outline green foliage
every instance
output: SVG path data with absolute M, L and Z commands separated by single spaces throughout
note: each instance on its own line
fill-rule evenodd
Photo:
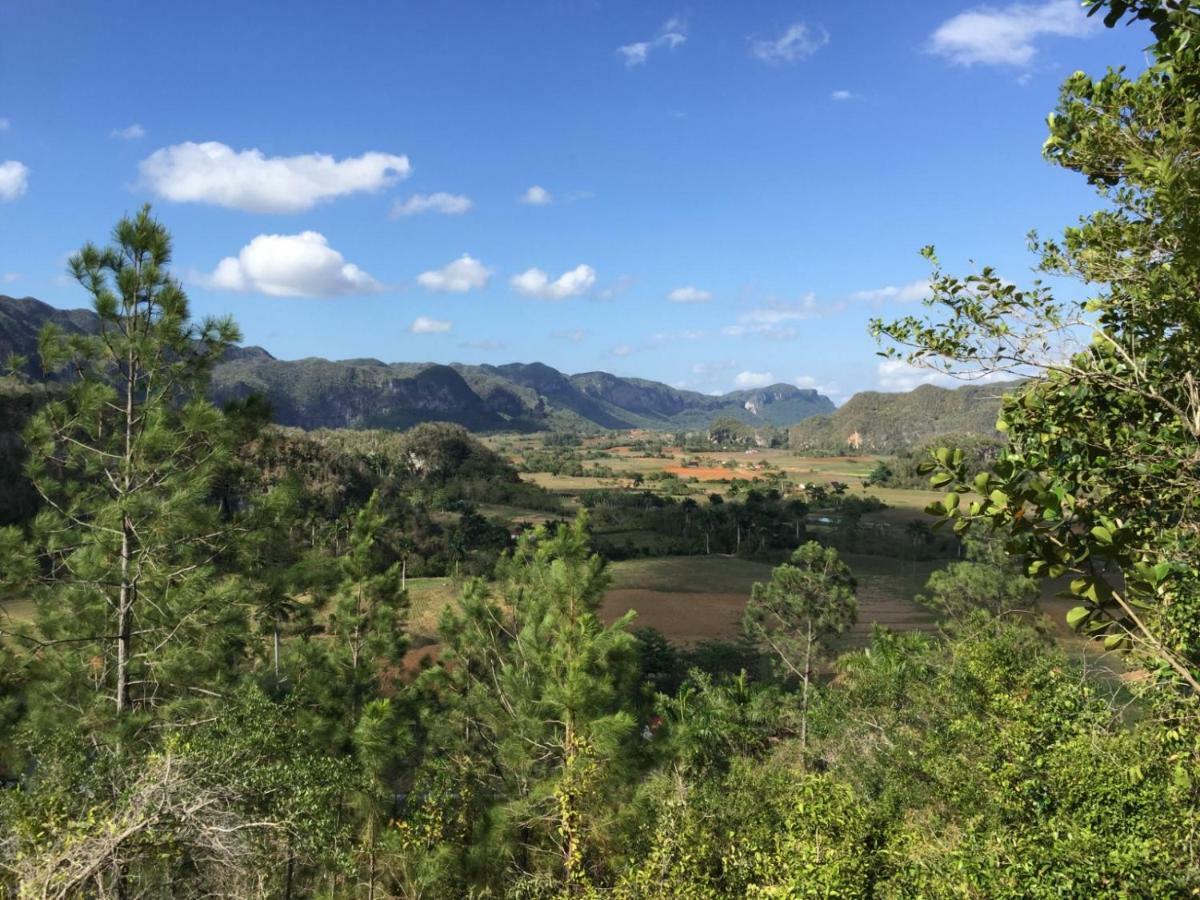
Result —
M 994 427 L 1004 385 L 965 385 L 953 390 L 925 384 L 907 393 L 859 392 L 835 411 L 803 420 L 790 428 L 788 446 L 794 450 L 810 453 L 834 453 L 903 454 L 941 434 L 973 435 L 994 440 L 1003 437 Z M 847 442 L 854 433 L 858 435 L 861 445 L 856 449 Z
M 827 640 L 845 630 L 856 621 L 855 581 L 835 550 L 809 541 L 795 551 L 788 562 L 773 569 L 770 582 L 755 584 L 743 617 L 742 628 L 748 639 L 769 649 L 783 669 L 801 682 L 801 713 L 800 732 L 801 752 L 806 749 L 808 714 L 815 665 Z
M 434 735 L 460 754 L 454 764 L 467 781 L 461 789 L 480 804 L 474 840 L 488 856 L 488 878 L 513 877 L 519 872 L 565 880 L 569 884 L 585 882 L 604 861 L 596 855 L 596 836 L 629 755 L 634 722 L 631 705 L 637 657 L 626 617 L 607 627 L 595 615 L 608 581 L 602 560 L 588 551 L 586 520 L 582 515 L 573 525 L 560 525 L 553 534 L 541 527 L 523 536 L 514 551 L 498 565 L 499 598 L 478 580 L 464 590 L 459 610 L 448 611 L 441 627 L 446 665 L 429 676 L 445 683 L 449 706 Z
M 928 605 L 950 617 L 960 619 L 980 608 L 997 615 L 1014 610 L 1028 608 L 1039 595 L 1039 583 L 1024 574 L 1023 567 L 1004 552 L 1002 543 L 996 540 L 984 541 L 969 538 L 966 544 L 967 560 L 950 564 L 932 573 L 925 588 L 928 593 L 917 597 L 917 601 Z
M 25 531 L 10 527 L 0 542 L 5 592 L 32 594 L 37 612 L 33 626 L 13 630 L 17 644 L 28 652 L 30 714 L 51 723 L 70 709 L 94 727 L 174 702 L 189 704 L 202 684 L 210 690 L 223 681 L 222 662 L 238 650 L 243 623 L 229 581 L 218 578 L 214 562 L 228 538 L 209 495 L 228 453 L 230 433 L 219 410 L 200 398 L 212 366 L 239 335 L 229 319 L 190 324 L 186 295 L 166 270 L 172 252 L 169 234 L 145 209 L 115 225 L 112 246 L 103 250 L 89 243 L 69 261 L 72 275 L 91 294 L 99 324 L 97 334 L 62 333 L 48 323 L 41 337 L 41 356 L 47 366 L 69 369 L 69 380 L 31 417 L 24 434 L 29 453 L 27 473 L 46 505 Z
M 963 452 L 965 466 L 972 471 L 981 471 L 999 459 L 1004 449 L 1004 442 L 987 436 L 964 434 L 947 434 L 937 436 L 920 444 L 912 449 L 902 451 L 887 463 L 879 463 L 887 472 L 877 469 L 878 477 L 873 473 L 871 481 L 882 486 L 912 489 L 928 489 L 929 478 L 926 466 L 931 457 L 939 449 L 945 447 Z
M 1200 81 L 1200 23 L 1191 5 L 1148 1 L 1096 4 L 1110 26 L 1126 16 L 1152 24 L 1152 64 L 1136 78 L 1114 69 L 1096 80 L 1079 71 L 1064 81 L 1043 152 L 1050 161 L 1083 175 L 1097 190 L 1105 206 L 1065 231 L 1061 241 L 1030 240 L 1044 274 L 1088 283 L 1095 291 L 1082 304 L 1060 299 L 1041 281 L 1024 291 L 988 269 L 962 279 L 943 273 L 931 248 L 925 252 L 935 266 L 930 305 L 943 308 L 948 316 L 873 324 L 875 332 L 911 349 L 910 359 L 940 367 L 1040 372 L 1042 376 L 1007 396 L 999 420 L 1010 446 L 996 466 L 973 478 L 960 454 L 948 451 L 933 455 L 934 481 L 951 492 L 936 510 L 960 529 L 983 519 L 1012 531 L 1011 550 L 1028 558 L 1030 575 L 1054 577 L 1071 574 L 1070 591 L 1081 602 L 1069 621 L 1083 632 L 1104 637 L 1107 648 L 1132 648 L 1162 676 L 1200 692 L 1200 611 L 1195 602 L 1200 581 L 1195 453 L 1200 436 L 1200 399 L 1193 376 L 1200 325 L 1195 298 L 1200 290 L 1200 231 L 1195 218 L 1200 202 L 1200 128 L 1196 88 Z M 984 499 L 967 504 L 958 501 L 971 488 Z M 1090 332 L 1091 342 L 1079 348 L 1072 339 Z
M 807 680 L 811 674 L 813 659 L 823 642 L 848 628 L 856 620 L 855 581 L 835 550 L 810 541 L 796 550 L 788 562 L 775 568 L 768 583 L 755 584 L 743 620 L 743 629 L 749 638 L 768 647 L 787 671 L 796 676 Z
M 861 897 L 870 895 L 871 858 L 866 851 L 869 822 L 851 790 L 827 778 L 741 759 L 728 774 L 697 784 L 682 797 L 677 785 L 665 777 L 651 784 L 652 802 L 659 812 L 646 828 L 647 846 L 642 857 L 623 874 L 612 895 L 621 898 L 795 898 Z
M 1025 626 L 977 612 L 954 630 L 945 648 L 926 637 L 878 634 L 872 648 L 842 660 L 837 690 L 827 693 L 814 723 L 814 750 L 826 760 L 830 773 L 854 786 L 860 797 L 870 801 L 887 841 L 880 849 L 878 891 L 885 896 L 974 896 L 1003 897 L 1124 896 L 1133 884 L 1137 896 L 1180 896 L 1198 875 L 1196 854 L 1183 846 L 1197 816 L 1196 797 L 1162 728 L 1152 720 L 1128 724 L 1120 714 L 1129 699 L 1053 646 L 1049 638 Z

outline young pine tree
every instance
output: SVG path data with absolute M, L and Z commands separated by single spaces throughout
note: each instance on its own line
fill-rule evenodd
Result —
M 146 208 L 117 222 L 109 248 L 87 244 L 69 261 L 70 273 L 91 295 L 99 326 L 95 335 L 64 337 L 50 326 L 41 335 L 40 350 L 45 366 L 62 371 L 66 387 L 35 415 L 24 432 L 29 451 L 28 475 L 40 497 L 43 509 L 27 532 L 10 529 L 0 538 L 0 571 L 9 591 L 34 597 L 37 621 L 14 636 L 40 674 L 41 694 L 61 713 L 64 706 L 86 722 L 91 711 L 123 718 L 135 710 L 149 711 L 179 697 L 201 697 L 232 647 L 219 645 L 234 610 L 214 576 L 214 561 L 223 550 L 226 534 L 209 490 L 228 450 L 228 433 L 221 413 L 203 397 L 210 368 L 240 336 L 229 318 L 192 324 L 186 295 L 167 270 L 171 257 L 171 236 Z
M 788 673 L 799 679 L 801 687 L 801 750 L 806 748 L 809 700 L 815 665 L 827 639 L 846 630 L 856 619 L 855 580 L 835 550 L 810 541 L 794 551 L 790 560 L 774 569 L 769 582 L 755 584 L 743 618 L 743 629 L 747 637 L 772 652 Z
M 590 839 L 626 754 L 635 722 L 631 710 L 637 666 L 634 640 L 627 630 L 629 615 L 606 627 L 596 614 L 608 582 L 602 559 L 590 553 L 585 517 L 550 533 L 543 527 L 523 537 L 515 551 L 500 561 L 497 571 L 501 597 L 494 600 L 480 580 L 467 587 L 458 610 L 448 613 L 441 627 L 450 666 L 446 674 L 457 696 L 445 729 L 452 733 L 447 750 L 458 758 L 473 760 L 466 768 L 483 781 L 480 791 L 491 799 L 481 818 L 493 831 L 478 838 L 516 871 L 561 885 L 571 894 L 588 882 Z

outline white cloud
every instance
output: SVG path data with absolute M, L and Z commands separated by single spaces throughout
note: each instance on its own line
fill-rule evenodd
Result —
M 742 371 L 734 377 L 733 382 L 735 387 L 739 389 L 748 389 L 764 387 L 775 382 L 775 376 L 770 372 L 764 372 Z
M 417 193 L 403 201 L 397 200 L 391 208 L 391 218 L 397 218 L 429 212 L 451 215 L 464 214 L 474 207 L 470 197 L 441 192 L 424 195 Z
M 598 291 L 596 295 L 598 299 L 605 300 L 612 300 L 621 295 L 633 287 L 637 279 L 630 275 L 626 274 L 620 276 L 608 286 Z
M 665 343 L 670 342 L 699 340 L 708 336 L 706 332 L 699 330 L 685 330 L 678 332 L 658 332 L 651 335 L 650 340 L 655 343 Z
M 583 329 L 572 329 L 574 330 L 556 331 L 552 333 L 551 337 L 556 339 L 565 340 L 577 344 L 581 342 L 587 334 Z
M 464 254 L 460 258 L 439 269 L 422 272 L 417 279 L 418 283 L 426 289 L 435 292 L 464 293 L 472 289 L 482 289 L 488 284 L 491 273 L 479 260 Z
M 877 372 L 879 387 L 885 391 L 909 391 L 923 384 L 936 384 L 942 386 L 955 384 L 955 379 L 944 373 L 913 366 L 903 360 L 895 359 L 886 359 L 878 363 Z
M 30 169 L 20 161 L 8 161 L 0 162 L 0 202 L 12 201 L 23 195 L 27 189 Z
M 11 272 L 7 272 L 5 273 L 0 273 L 0 283 L 9 284 L 15 283 L 21 280 L 23 276 L 21 273 Z
M 437 320 L 424 316 L 419 316 L 414 321 L 409 329 L 412 334 L 431 334 L 446 333 L 452 330 L 452 323 L 448 321 Z
M 585 293 L 593 286 L 596 280 L 596 271 L 590 266 L 582 264 L 551 281 L 547 273 L 538 268 L 531 268 L 524 272 L 511 278 L 510 283 L 516 290 L 524 295 L 541 299 L 559 300 Z
M 224 258 L 204 283 L 211 288 L 242 292 L 255 292 L 277 297 L 317 297 L 374 293 L 382 290 L 382 286 L 371 276 L 355 265 L 345 262 L 342 254 L 330 247 L 325 237 L 317 232 L 307 231 L 296 235 L 259 235 L 243 248 L 237 256 Z
M 788 340 L 798 336 L 798 330 L 791 323 L 815 318 L 818 314 L 816 297 L 811 293 L 794 302 L 774 301 L 763 307 L 749 310 L 739 316 L 736 324 L 725 326 L 722 330 L 723 334 L 734 337 L 751 336 L 759 336 L 777 340 Z
M 692 373 L 699 376 L 705 376 L 735 368 L 736 363 L 732 361 L 711 361 L 692 364 L 691 369 Z
M 781 36 L 773 40 L 758 40 L 751 43 L 751 54 L 762 61 L 773 64 L 798 62 L 808 58 L 829 43 L 830 36 L 823 28 L 811 29 L 805 22 L 796 22 L 788 27 Z
M 710 291 L 699 289 L 693 286 L 689 285 L 688 286 L 676 288 L 670 291 L 667 295 L 667 299 L 675 303 L 695 303 L 708 301 L 713 297 Z
M 508 346 L 502 341 L 487 339 L 481 340 L 472 340 L 461 342 L 458 346 L 463 349 L 472 349 L 487 352 L 503 350 Z
M 1099 29 L 1098 24 L 1089 19 L 1078 0 L 1048 0 L 1039 4 L 1018 3 L 1002 8 L 983 6 L 958 14 L 940 25 L 929 39 L 929 50 L 959 65 L 970 66 L 974 64 L 1028 66 L 1036 54 L 1035 40 L 1042 36 L 1081 37 Z
M 412 170 L 407 156 L 370 152 L 357 157 L 338 160 L 326 154 L 311 154 L 286 157 L 267 157 L 258 149 L 236 151 L 220 142 L 188 143 L 158 149 L 139 165 L 143 183 L 164 199 L 179 202 L 200 202 L 259 213 L 294 213 L 309 210 L 318 203 L 358 192 L 374 192 L 408 176 Z
M 627 344 L 619 344 L 612 347 L 610 352 L 614 356 L 623 358 L 631 355 L 635 350 Z
M 839 101 L 847 101 L 855 98 L 855 96 L 850 90 L 840 89 L 832 92 L 830 96 L 832 100 Z
M 134 123 L 124 128 L 114 129 L 110 132 L 110 137 L 129 141 L 136 140 L 143 138 L 146 133 L 144 127 L 137 123 Z
M 8 130 L 11 126 L 11 122 L 8 118 L 0 117 L 0 131 L 4 131 Z
M 685 24 L 679 17 L 674 17 L 666 22 L 659 30 L 657 36 L 650 40 L 637 42 L 618 47 L 617 52 L 623 59 L 625 65 L 628 69 L 645 63 L 651 52 L 660 48 L 665 48 L 672 50 L 686 41 L 686 29 Z
M 920 301 L 928 297 L 930 292 L 930 283 L 925 280 L 918 280 L 900 286 L 890 285 L 875 289 L 858 291 L 851 295 L 852 299 L 878 303 L 890 300 L 895 300 L 903 303 Z
M 966 383 L 981 384 L 988 384 L 1011 381 L 1022 376 L 1013 372 L 980 370 L 973 372 L 962 372 L 952 375 L 945 372 L 914 366 L 901 359 L 886 359 L 878 363 L 877 372 L 880 389 L 886 391 L 908 391 L 925 384 L 954 388 Z
M 822 382 L 812 376 L 804 375 L 797 375 L 793 380 L 793 384 L 802 389 L 811 389 L 831 398 L 839 397 L 842 393 L 839 385 L 835 382 Z
M 538 185 L 533 185 L 526 190 L 519 199 L 519 202 L 528 205 L 548 205 L 553 201 L 553 197 L 549 191 Z

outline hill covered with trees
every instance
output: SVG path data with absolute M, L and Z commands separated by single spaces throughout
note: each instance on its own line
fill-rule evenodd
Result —
M 789 447 L 804 452 L 844 452 L 848 450 L 877 454 L 892 454 L 912 448 L 934 437 L 945 434 L 967 434 L 1000 438 L 996 423 L 1002 396 L 1016 386 L 1017 382 L 999 384 L 965 385 L 953 389 L 924 384 L 909 392 L 859 392 L 831 414 L 811 417 L 789 428 Z

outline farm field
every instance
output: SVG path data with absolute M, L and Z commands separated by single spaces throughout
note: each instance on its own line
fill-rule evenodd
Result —
M 716 555 L 704 557 L 674 557 L 616 562 L 612 565 L 613 583 L 601 607 L 601 617 L 610 623 L 632 608 L 637 614 L 632 627 L 654 627 L 673 641 L 686 644 L 709 639 L 730 639 L 738 636 L 738 624 L 753 584 L 770 578 L 771 565 L 736 558 Z M 858 622 L 842 641 L 843 646 L 865 646 L 875 624 L 898 630 L 931 630 L 936 625 L 932 613 L 912 600 L 939 562 L 907 562 L 864 554 L 847 553 L 841 554 L 858 580 Z

